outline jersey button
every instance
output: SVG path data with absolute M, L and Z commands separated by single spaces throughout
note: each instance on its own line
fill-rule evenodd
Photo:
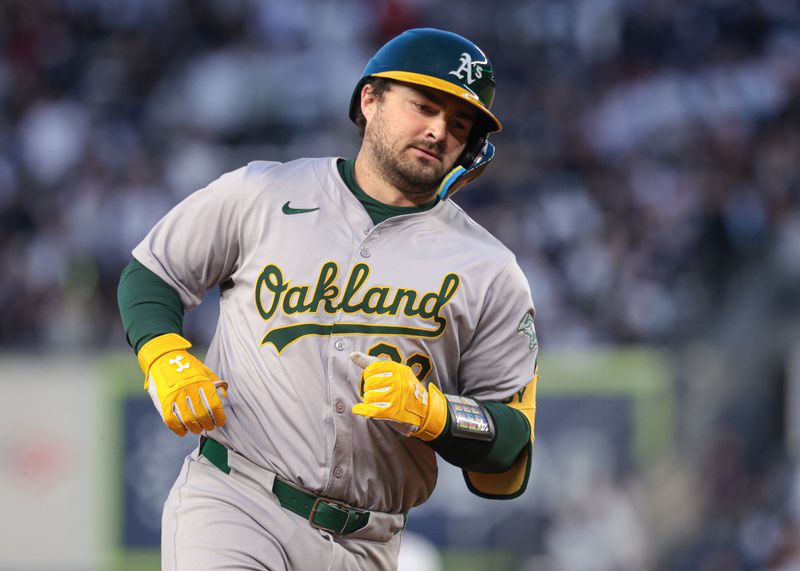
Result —
M 334 344 L 334 347 L 338 350 L 340 351 L 343 350 L 345 345 L 343 340 L 339 339 L 337 339 Z
M 365 235 L 368 235 L 370 232 L 372 228 L 371 226 L 367 225 L 363 227 L 362 230 Z
M 371 257 L 369 256 L 371 255 L 369 250 L 367 249 L 362 249 L 360 253 L 362 257 L 367 258 Z
M 334 476 L 337 478 L 341 478 L 344 472 L 344 471 L 341 467 L 337 466 L 334 470 Z
M 337 401 L 335 407 L 336 411 L 340 414 L 344 413 L 345 409 L 345 404 L 341 401 Z

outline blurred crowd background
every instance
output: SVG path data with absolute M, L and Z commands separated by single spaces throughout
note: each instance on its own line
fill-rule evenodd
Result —
M 590 509 L 552 506 L 541 516 L 531 568 L 571 571 L 800 569 L 800 491 L 792 395 L 800 322 L 800 4 L 795 0 L 451 0 L 180 0 L 2 0 L 0 10 L 0 347 L 5 351 L 99 352 L 127 348 L 116 308 L 116 283 L 133 247 L 171 206 L 224 172 L 256 159 L 288 160 L 302 156 L 354 156 L 360 141 L 346 114 L 350 94 L 368 58 L 382 43 L 408 27 L 430 26 L 453 30 L 474 40 L 492 59 L 498 84 L 494 110 L 504 123 L 491 169 L 454 199 L 514 251 L 532 286 L 542 351 L 641 345 L 659 348 L 670 360 L 675 401 L 674 452 L 656 475 L 616 474 L 583 500 L 598 503 Z M 209 339 L 214 321 L 214 310 L 200 310 L 187 324 L 195 338 Z

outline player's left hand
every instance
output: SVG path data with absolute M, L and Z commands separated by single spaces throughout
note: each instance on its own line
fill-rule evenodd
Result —
M 365 417 L 392 421 L 399 424 L 402 433 L 428 441 L 435 439 L 444 430 L 447 419 L 447 404 L 444 396 L 435 384 L 429 383 L 427 389 L 418 380 L 410 367 L 396 362 L 381 360 L 357 351 L 349 356 L 362 370 L 362 402 L 353 405 L 352 412 Z

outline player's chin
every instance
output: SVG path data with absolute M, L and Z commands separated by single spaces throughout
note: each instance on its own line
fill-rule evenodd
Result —
M 410 168 L 418 177 L 433 180 L 442 178 L 446 172 L 445 170 L 444 163 L 440 160 L 431 160 L 430 158 L 420 157 L 416 157 L 409 162 Z
M 427 169 L 421 168 L 419 169 L 415 169 L 409 178 L 412 181 L 417 185 L 424 188 L 428 188 L 437 187 L 440 183 L 445 174 L 439 169 Z

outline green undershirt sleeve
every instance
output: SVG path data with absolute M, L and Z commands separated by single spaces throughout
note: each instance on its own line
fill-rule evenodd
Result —
M 450 434 L 450 420 L 449 416 L 444 430 L 440 436 L 428 443 L 445 461 L 468 471 L 476 472 L 500 473 L 509 469 L 530 441 L 531 435 L 529 422 L 524 414 L 502 403 L 485 401 L 481 402 L 494 421 L 495 429 L 495 439 L 490 442 L 454 437 Z
M 120 277 L 117 293 L 118 304 L 123 325 L 128 342 L 137 353 L 146 342 L 162 334 L 171 333 L 182 334 L 184 307 L 177 292 L 157 275 L 148 269 L 134 258 L 124 269 Z

